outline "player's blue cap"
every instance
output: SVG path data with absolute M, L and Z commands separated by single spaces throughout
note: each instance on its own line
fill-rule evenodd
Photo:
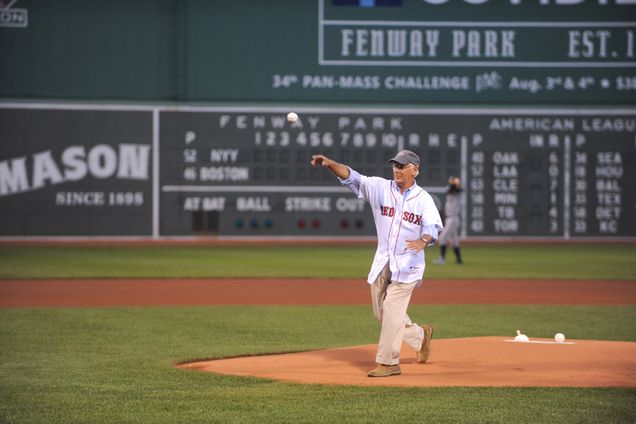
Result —
M 419 167 L 420 163 L 420 159 L 418 155 L 413 152 L 409 150 L 403 150 L 399 152 L 394 158 L 388 160 L 389 163 L 395 162 L 402 165 L 413 164 Z

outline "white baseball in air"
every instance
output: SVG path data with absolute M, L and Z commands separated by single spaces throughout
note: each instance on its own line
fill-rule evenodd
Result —
M 560 333 L 556 333 L 558 334 L 555 334 L 554 339 L 556 343 L 563 343 L 565 341 L 565 337 L 564 334 Z
M 528 342 L 529 340 L 529 339 L 526 335 L 521 333 L 520 330 L 517 330 L 517 337 L 516 335 L 514 339 L 515 341 L 524 342 Z
M 296 113 L 292 112 L 291 112 L 287 114 L 287 121 L 291 123 L 295 123 L 298 119 L 298 115 Z

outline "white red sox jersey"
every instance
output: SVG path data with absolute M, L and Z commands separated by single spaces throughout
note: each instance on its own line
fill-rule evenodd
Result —
M 346 180 L 340 180 L 342 185 L 348 188 L 361 199 L 365 199 L 370 205 L 372 210 L 378 239 L 377 248 L 372 266 L 367 281 L 372 284 L 389 261 L 392 282 L 405 283 L 421 283 L 425 267 L 424 250 L 407 249 L 407 241 L 419 240 L 426 234 L 431 235 L 434 242 L 443 228 L 439 213 L 433 200 L 427 192 L 416 184 L 404 193 L 400 193 L 399 189 L 394 181 L 378 177 L 371 177 L 363 176 L 349 167 L 350 175 Z

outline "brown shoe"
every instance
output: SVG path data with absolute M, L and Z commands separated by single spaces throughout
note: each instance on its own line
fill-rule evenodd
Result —
M 424 337 L 421 348 L 417 353 L 417 363 L 424 363 L 428 360 L 430 353 L 430 344 L 433 332 L 433 328 L 427 325 L 423 325 L 422 328 L 424 331 Z
M 379 364 L 376 368 L 368 372 L 368 377 L 386 377 L 394 375 L 400 375 L 401 373 L 399 364 L 393 365 L 387 365 Z

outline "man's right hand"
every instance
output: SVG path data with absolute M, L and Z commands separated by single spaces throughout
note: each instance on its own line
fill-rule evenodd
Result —
M 349 169 L 346 165 L 341 164 L 321 154 L 312 155 L 311 165 L 316 166 L 320 166 L 327 167 L 333 174 L 342 179 L 348 178 L 350 174 Z
M 331 161 L 326 156 L 319 154 L 317 155 L 312 155 L 311 165 L 316 166 L 323 166 L 328 167 Z

